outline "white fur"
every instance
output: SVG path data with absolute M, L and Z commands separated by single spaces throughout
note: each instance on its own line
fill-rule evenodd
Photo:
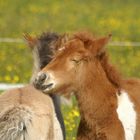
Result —
M 54 127 L 54 140 L 59 140 L 57 139 L 62 140 L 63 140 L 63 136 L 62 129 L 58 120 L 55 113 L 53 113 L 53 117 Z
M 136 125 L 136 114 L 137 116 L 135 109 L 134 110 L 134 105 L 133 103 L 130 99 L 127 92 L 123 91 L 122 90 L 120 95 L 117 95 L 118 101 L 118 106 L 117 111 L 119 119 L 121 122 L 123 126 L 125 134 L 125 140 L 133 140 L 135 139 Z
M 33 53 L 34 61 L 34 65 L 33 74 L 30 81 L 32 84 L 34 80 L 35 79 L 37 74 L 40 70 L 40 62 L 39 55 L 37 47 L 34 47 Z

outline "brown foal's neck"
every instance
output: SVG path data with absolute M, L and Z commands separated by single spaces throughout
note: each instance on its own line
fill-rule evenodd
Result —
M 110 118 L 110 117 L 117 107 L 117 103 L 116 94 L 117 90 L 113 85 L 107 78 L 105 73 L 102 69 L 95 73 L 91 71 L 91 74 L 89 71 L 86 73 L 91 75 L 87 75 L 84 77 L 90 77 L 80 80 L 81 84 L 77 93 L 76 94 L 81 115 L 81 118 L 84 118 L 87 124 L 96 123 L 92 125 L 97 125 L 106 119 Z M 93 70 L 94 72 L 94 69 Z

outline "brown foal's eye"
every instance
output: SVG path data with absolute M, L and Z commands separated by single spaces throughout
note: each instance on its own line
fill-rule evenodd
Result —
M 77 59 L 72 59 L 70 60 L 77 64 L 81 61 Z

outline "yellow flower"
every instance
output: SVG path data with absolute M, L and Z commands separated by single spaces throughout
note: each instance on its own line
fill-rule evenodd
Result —
M 12 71 L 12 67 L 11 66 L 8 66 L 6 67 L 7 71 L 10 71 L 8 72 Z
M 73 110 L 73 113 L 75 117 L 79 117 L 79 112 L 77 110 Z
M 5 80 L 9 82 L 10 80 L 11 82 L 11 77 L 8 75 L 7 74 L 4 78 Z
M 19 77 L 17 76 L 18 75 L 14 76 L 13 80 L 15 81 L 13 82 L 18 82 L 19 81 Z

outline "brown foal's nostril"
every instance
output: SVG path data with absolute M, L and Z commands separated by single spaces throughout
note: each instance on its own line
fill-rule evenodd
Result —
M 43 84 L 45 80 L 48 76 L 44 73 L 41 74 L 35 79 L 33 83 L 36 88 L 38 89 L 42 89 L 43 88 Z
M 43 74 L 39 75 L 38 79 L 41 83 L 42 82 L 46 79 L 47 75 L 45 73 L 41 73 Z
M 47 80 L 50 79 L 49 74 L 43 73 L 39 73 L 36 79 L 35 79 L 33 83 L 34 87 L 40 90 L 44 90 L 43 91 L 47 89 L 49 90 L 52 89 L 54 84 L 52 84 L 54 83 L 49 81 L 49 83 Z M 46 84 L 45 82 L 46 81 Z

